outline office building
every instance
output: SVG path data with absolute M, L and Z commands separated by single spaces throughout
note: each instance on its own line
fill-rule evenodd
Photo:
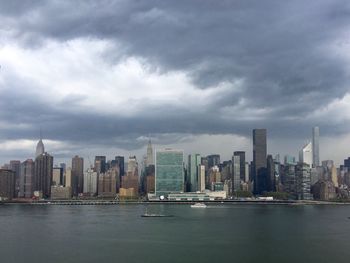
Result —
M 40 139 L 37 144 L 36 148 L 36 152 L 35 157 L 39 157 L 37 156 L 44 154 L 45 150 L 45 148 L 41 137 L 40 135 Z
M 124 176 L 125 174 L 125 170 L 124 157 L 122 156 L 116 156 L 115 158 L 116 164 L 119 168 L 119 170 L 120 176 Z
M 70 167 L 69 167 L 65 169 L 64 178 L 64 186 L 67 187 L 71 187 L 72 190 L 73 188 L 73 184 L 72 171 Z
M 253 167 L 254 175 L 254 191 L 256 194 L 260 194 L 267 190 L 267 154 L 266 129 L 254 129 L 253 132 L 253 161 L 254 169 Z
M 18 160 L 11 160 L 9 164 L 9 169 L 15 172 L 15 197 L 18 197 L 19 191 L 20 174 L 20 166 L 21 162 Z
M 205 166 L 200 164 L 199 164 L 197 168 L 198 180 L 198 188 L 197 190 L 201 192 L 205 191 Z
M 265 189 L 269 192 L 273 192 L 276 190 L 275 183 L 275 163 L 273 158 L 272 155 L 268 155 L 267 158 L 267 189 Z
M 24 198 L 32 198 L 33 196 L 34 190 L 34 173 L 35 165 L 33 160 L 32 159 L 28 159 L 20 164 L 20 172 L 19 193 L 19 197 Z
M 299 162 L 304 163 L 312 167 L 313 161 L 312 146 L 311 142 L 309 142 L 300 150 L 299 155 Z
M 93 169 L 89 168 L 84 174 L 84 194 L 86 194 L 92 196 L 96 196 L 97 194 L 98 188 L 97 190 L 98 180 L 98 174 Z
M 99 174 L 98 179 L 98 195 L 102 197 L 115 197 L 117 192 L 116 186 L 117 182 L 116 182 L 118 174 L 117 174 L 116 170 L 109 169 L 106 173 L 103 173 Z
M 202 164 L 201 163 L 201 156 L 198 154 L 192 154 L 188 156 L 188 158 L 187 179 L 189 183 L 189 186 L 190 192 L 196 192 L 198 189 L 198 165 Z
M 153 165 L 154 165 L 153 150 L 153 149 L 152 145 L 151 140 L 149 140 L 147 148 L 146 166 Z
M 243 151 L 236 151 L 232 154 L 235 156 L 239 156 L 240 162 L 240 179 L 243 183 L 245 180 L 245 152 Z
M 233 174 L 232 181 L 232 193 L 240 190 L 241 180 L 241 164 L 240 155 L 234 155 L 232 158 L 232 163 L 233 167 L 232 172 L 233 170 L 232 176 Z
M 53 170 L 53 174 L 52 185 L 57 185 L 55 186 L 63 185 L 64 183 L 63 173 L 63 169 L 60 167 L 54 167 Z
M 313 158 L 312 159 L 313 167 L 316 167 L 320 165 L 319 150 L 319 127 L 315 126 L 312 130 L 312 154 Z
M 209 155 L 207 156 L 208 164 L 208 169 L 209 169 L 214 166 L 218 166 L 219 168 L 220 162 L 220 155 L 218 154 L 211 154 L 213 155 Z
M 296 186 L 296 191 L 297 199 L 302 200 L 312 200 L 313 198 L 311 194 L 311 169 L 309 165 L 305 163 L 304 163 L 299 162 L 295 167 L 295 172 L 297 185 Z
M 41 192 L 43 197 L 46 198 L 50 198 L 52 180 L 53 166 L 53 157 L 47 153 L 46 152 L 36 157 L 35 162 L 34 182 L 35 182 L 33 190 Z
M 71 187 L 65 187 L 62 185 L 55 185 L 51 187 L 51 199 L 54 200 L 61 200 L 70 199 L 72 195 L 72 191 Z
M 130 156 L 128 160 L 127 167 L 127 175 L 130 176 L 137 176 L 139 175 L 138 170 L 138 163 L 136 157 L 137 156 Z
M 157 196 L 166 196 L 170 193 L 178 193 L 184 191 L 184 171 L 183 162 L 184 154 L 182 150 L 168 149 L 161 150 L 156 150 L 155 161 L 155 192 Z
M 73 181 L 72 191 L 74 196 L 78 196 L 79 194 L 83 193 L 84 187 L 84 181 L 83 183 L 84 177 L 84 160 L 83 158 L 76 155 L 72 159 L 72 171 L 71 169 L 72 175 L 72 183 Z
M 106 169 L 106 156 L 95 156 L 94 166 L 94 170 L 99 174 L 101 173 L 105 173 Z
M 6 199 L 10 200 L 15 197 L 15 172 L 11 170 L 1 169 L 0 170 L 0 199 Z

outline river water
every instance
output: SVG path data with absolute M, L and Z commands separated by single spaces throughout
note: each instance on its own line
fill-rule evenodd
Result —
M 145 212 L 146 205 L 77 206 L 41 205 L 0 205 L 0 263 L 74 262 L 139 262 L 209 262 L 213 263 L 226 262 L 329 262 L 350 262 L 350 205 L 242 205 L 236 204 L 210 205 L 206 208 L 192 208 L 188 205 L 169 205 L 154 204 L 146 206 L 149 213 L 161 213 L 175 216 L 166 218 L 143 218 L 139 216 Z

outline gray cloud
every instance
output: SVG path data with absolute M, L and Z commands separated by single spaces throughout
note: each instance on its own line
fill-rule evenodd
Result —
M 148 70 L 163 73 L 174 71 L 185 72 L 195 86 L 203 90 L 215 87 L 221 83 L 233 83 L 240 80 L 242 84 L 240 90 L 215 97 L 211 104 L 202 105 L 204 111 L 189 112 L 178 106 L 164 104 L 154 105 L 146 100 L 142 106 L 148 110 L 133 117 L 114 116 L 109 114 L 87 113 L 83 109 L 72 112 L 61 105 L 78 105 L 84 97 L 68 97 L 58 105 L 53 105 L 31 93 L 29 83 L 13 79 L 12 87 L 2 90 L 0 102 L 0 120 L 32 124 L 31 128 L 10 130 L 5 127 L 0 129 L 0 135 L 8 139 L 36 137 L 39 124 L 46 132 L 48 137 L 58 140 L 83 142 L 90 140 L 98 144 L 109 144 L 111 140 L 125 149 L 136 149 L 145 143 L 136 140 L 140 135 L 169 133 L 218 134 L 234 133 L 250 136 L 250 130 L 255 127 L 267 127 L 272 137 L 283 137 L 304 138 L 309 135 L 310 127 L 315 124 L 322 126 L 322 132 L 327 135 L 349 133 L 350 126 L 322 116 L 316 117 L 312 120 L 303 118 L 308 114 L 319 111 L 337 98 L 343 98 L 349 91 L 349 74 L 347 68 L 348 61 L 334 53 L 333 47 L 344 45 L 346 31 L 350 24 L 350 4 L 346 1 L 293 1 L 288 3 L 280 1 L 185 1 L 0 1 L 0 30 L 28 49 L 39 49 L 48 39 L 62 42 L 80 38 L 106 39 L 114 43 L 103 55 L 112 65 L 127 57 L 138 57 L 148 65 Z M 245 110 L 260 110 L 268 110 L 260 118 L 252 120 L 243 119 Z M 224 107 L 237 107 L 227 116 L 219 115 Z

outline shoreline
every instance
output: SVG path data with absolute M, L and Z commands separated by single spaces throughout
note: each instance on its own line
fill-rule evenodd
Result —
M 69 205 L 73 206 L 78 205 L 138 205 L 142 204 L 153 205 L 161 204 L 172 205 L 187 205 L 192 204 L 197 202 L 215 205 L 222 205 L 226 204 L 233 205 L 290 205 L 294 206 L 303 205 L 350 205 L 350 202 L 323 201 L 319 201 L 301 200 L 300 201 L 294 200 L 235 200 L 225 200 L 203 201 L 162 201 L 158 200 L 146 201 L 123 201 L 111 199 L 112 200 L 90 200 L 43 200 L 37 201 L 27 200 L 18 200 L 6 201 L 0 202 L 0 205 Z

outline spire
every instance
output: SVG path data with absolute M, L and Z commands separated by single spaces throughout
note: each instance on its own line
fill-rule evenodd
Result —
M 44 145 L 42 141 L 42 131 L 40 127 L 40 138 L 37 144 L 36 149 L 36 153 L 35 157 L 37 157 L 45 152 L 45 150 Z

